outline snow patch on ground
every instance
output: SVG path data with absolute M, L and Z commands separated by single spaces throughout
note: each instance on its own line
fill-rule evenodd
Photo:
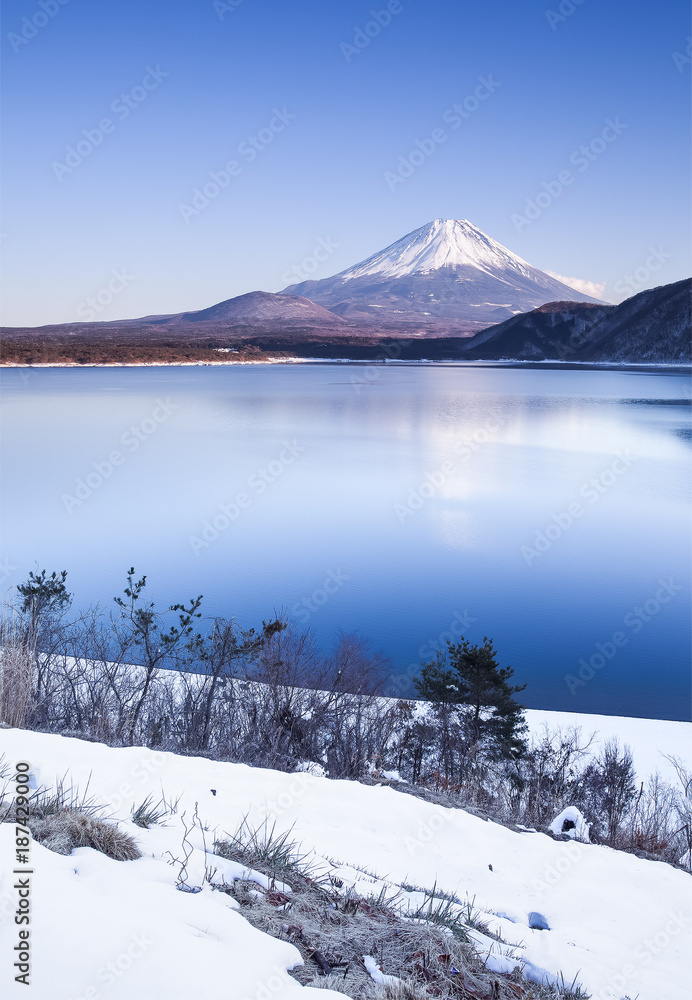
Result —
M 68 858 L 33 844 L 32 848 L 32 973 L 30 989 L 11 981 L 11 952 L 16 940 L 16 928 L 6 919 L 0 932 L 3 998 L 30 996 L 35 1000 L 145 1000 L 190 1000 L 194 997 L 226 998 L 230 1000 L 260 997 L 262 988 L 278 1000 L 297 999 L 305 991 L 286 971 L 302 961 L 293 945 L 273 939 L 253 928 L 237 911 L 237 904 L 228 896 L 207 886 L 195 895 L 175 890 L 172 867 L 160 856 L 129 862 L 117 862 L 89 848 L 79 848 Z M 0 825 L 0 855 L 3 861 L 0 896 L 3 915 L 14 903 L 13 880 L 7 865 L 13 851 L 14 829 L 9 823 Z M 315 1000 L 340 996 L 330 991 L 318 991 Z M 148 836 L 138 837 L 144 849 L 150 848 Z

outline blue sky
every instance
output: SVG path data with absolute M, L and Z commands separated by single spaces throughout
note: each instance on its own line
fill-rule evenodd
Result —
M 675 0 L 656 5 L 626 0 L 487 0 L 482 4 L 432 0 L 329 1 L 321 0 L 152 0 L 5 0 L 2 33 L 4 89 L 3 194 L 3 323 L 16 326 L 85 319 L 85 301 L 110 286 L 112 294 L 97 318 L 108 319 L 199 308 L 252 289 L 280 291 L 293 267 L 315 267 L 314 277 L 325 277 L 369 255 L 435 217 L 466 218 L 539 268 L 598 284 L 609 301 L 690 275 L 690 22 L 687 2 Z M 318 265 L 310 262 L 321 242 L 328 247 Z

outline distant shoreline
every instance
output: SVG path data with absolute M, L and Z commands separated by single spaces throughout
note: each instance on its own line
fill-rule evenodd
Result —
M 456 359 L 381 359 L 280 357 L 276 358 L 225 360 L 114 362 L 41 362 L 25 364 L 0 361 L 0 370 L 60 368 L 88 369 L 93 368 L 128 368 L 209 367 L 311 364 L 325 365 L 344 364 L 369 367 L 376 364 L 389 367 L 404 366 L 433 366 L 437 367 L 550 369 L 563 370 L 598 370 L 692 374 L 692 364 L 654 362 L 603 362 L 563 361 L 552 359 L 528 361 L 515 359 L 499 360 L 490 359 L 461 361 Z
M 130 362 L 126 363 L 118 362 L 42 362 L 30 364 L 22 364 L 11 362 L 0 362 L 0 369 L 73 368 L 128 368 L 151 367 L 208 367 L 297 363 L 308 362 L 312 359 L 294 358 L 286 358 L 272 359 L 268 358 L 260 360 L 206 361 L 192 361 Z

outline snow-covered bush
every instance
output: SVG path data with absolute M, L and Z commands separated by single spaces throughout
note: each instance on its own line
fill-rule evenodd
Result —
M 589 842 L 589 825 L 585 820 L 579 809 L 573 806 L 568 806 L 550 824 L 549 829 L 555 836 L 566 835 L 572 839 L 587 843 Z

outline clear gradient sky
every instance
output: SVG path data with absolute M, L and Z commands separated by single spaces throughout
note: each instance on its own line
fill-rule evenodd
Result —
M 4 86 L 3 187 L 3 323 L 31 325 L 84 319 L 84 301 L 107 287 L 118 289 L 97 318 L 112 319 L 199 308 L 252 289 L 281 290 L 291 269 L 312 258 L 320 240 L 329 247 L 311 275 L 325 278 L 435 218 L 466 218 L 539 268 L 601 286 L 604 299 L 617 302 L 636 291 L 690 275 L 690 25 L 688 0 L 483 0 L 391 0 L 391 23 L 381 27 L 370 12 L 386 11 L 389 0 L 25 0 L 4 0 L 2 34 Z M 219 194 L 193 213 L 181 208 L 232 160 L 236 164 Z M 413 169 L 403 164 L 418 142 L 433 152 Z M 517 221 L 540 191 L 544 193 L 530 222 Z M 110 120 L 97 145 L 91 145 L 104 118 Z M 474 97 L 481 77 L 486 81 L 483 101 Z M 601 139 L 608 118 L 618 126 Z

